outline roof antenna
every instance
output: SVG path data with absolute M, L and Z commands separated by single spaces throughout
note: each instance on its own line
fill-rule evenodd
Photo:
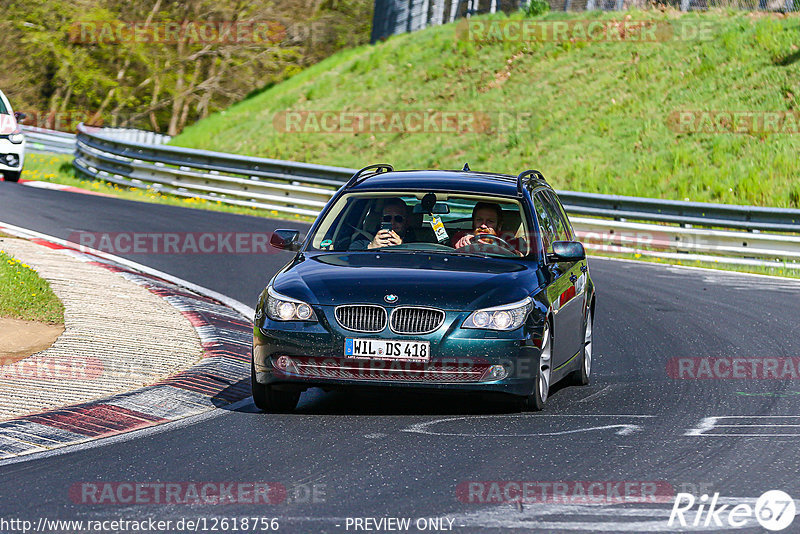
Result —
M 471 170 L 468 163 L 465 163 L 463 168 L 462 170 L 466 172 Z

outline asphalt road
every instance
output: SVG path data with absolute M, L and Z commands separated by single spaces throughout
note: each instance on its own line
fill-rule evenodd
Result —
M 543 414 L 520 414 L 480 399 L 385 393 L 354 394 L 306 392 L 295 415 L 258 414 L 250 403 L 201 420 L 111 444 L 0 467 L 0 518 L 97 520 L 206 518 L 208 528 L 213 517 L 277 517 L 282 532 L 363 532 L 353 518 L 410 518 L 410 532 L 429 529 L 434 522 L 416 523 L 418 518 L 445 518 L 442 528 L 457 532 L 482 532 L 488 529 L 611 532 L 676 530 L 667 525 L 676 492 L 720 494 L 719 502 L 752 504 L 766 490 L 780 490 L 800 499 L 798 440 L 800 433 L 800 381 L 789 379 L 676 379 L 669 376 L 670 359 L 687 357 L 767 359 L 800 357 L 800 284 L 788 281 L 591 258 L 590 267 L 597 289 L 593 383 L 587 387 L 564 387 L 554 391 Z M 0 183 L 0 220 L 66 239 L 73 232 L 189 232 L 270 231 L 278 227 L 303 227 L 280 221 L 140 203 Z M 69 496 L 82 482 L 157 482 L 277 481 L 288 489 L 288 500 L 273 505 L 85 504 Z M 121 254 L 129 258 L 226 294 L 252 306 L 268 278 L 290 258 L 286 253 L 212 255 Z M 588 505 L 575 501 L 574 494 L 591 481 L 612 482 L 651 483 L 668 490 L 663 503 L 619 503 L 612 490 L 605 502 Z M 563 482 L 572 500 L 546 503 L 476 503 L 509 482 Z M 729 508 L 719 516 L 723 527 L 704 517 L 682 530 L 725 530 Z M 751 516 L 743 532 L 765 532 Z M 696 516 L 697 504 L 684 517 L 691 522 Z M 800 517 L 786 531 L 800 531 Z

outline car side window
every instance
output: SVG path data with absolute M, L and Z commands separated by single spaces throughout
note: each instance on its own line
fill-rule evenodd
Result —
M 553 229 L 553 241 L 569 241 L 566 228 L 564 227 L 564 223 L 558 213 L 558 211 L 543 190 L 537 195 L 541 195 L 541 201 L 552 229 Z
M 556 240 L 556 227 L 552 215 L 545 207 L 546 204 L 541 197 L 541 192 L 534 195 L 533 200 L 534 210 L 539 221 L 545 252 L 550 254 L 552 251 L 552 242 Z
M 547 195 L 550 199 L 550 203 L 557 214 L 560 225 L 564 228 L 566 240 L 573 241 L 575 240 L 574 233 L 563 206 L 557 196 L 553 192 L 548 192 Z

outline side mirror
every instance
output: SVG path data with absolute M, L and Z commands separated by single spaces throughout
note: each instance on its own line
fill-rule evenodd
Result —
M 282 250 L 295 251 L 299 250 L 300 246 L 300 242 L 299 238 L 300 234 L 299 230 L 283 229 L 277 229 L 272 234 L 270 238 L 270 245 L 275 248 Z
M 583 260 L 586 258 L 585 250 L 581 242 L 575 241 L 557 241 L 552 243 L 553 252 L 547 255 L 548 262 L 575 262 Z
M 20 121 L 26 118 L 28 116 L 24 113 L 20 112 L 14 112 L 14 116 L 17 121 Z

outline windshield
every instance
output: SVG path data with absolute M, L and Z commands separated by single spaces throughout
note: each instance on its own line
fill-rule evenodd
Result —
M 461 194 L 398 191 L 382 193 L 352 193 L 343 195 L 321 221 L 310 242 L 309 249 L 335 252 L 375 250 L 395 252 L 412 251 L 502 257 L 524 257 L 532 253 L 530 234 L 525 216 L 518 201 L 502 197 Z

